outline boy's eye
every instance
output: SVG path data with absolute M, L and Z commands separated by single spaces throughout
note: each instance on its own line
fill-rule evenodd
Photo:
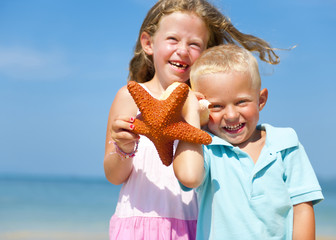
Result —
M 210 111 L 219 111 L 224 108 L 223 107 L 223 106 L 218 104 L 210 104 L 208 108 L 209 108 Z
M 237 105 L 243 105 L 247 103 L 249 101 L 245 99 L 242 100 L 239 100 L 237 103 Z

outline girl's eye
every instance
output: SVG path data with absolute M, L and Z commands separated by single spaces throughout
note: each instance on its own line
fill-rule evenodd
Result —
M 192 43 L 189 45 L 193 48 L 197 49 L 201 49 L 202 48 L 201 44 L 197 43 Z
M 167 39 L 172 41 L 176 41 L 178 40 L 174 37 L 169 37 Z
M 201 47 L 199 43 L 191 43 L 190 45 L 197 47 Z

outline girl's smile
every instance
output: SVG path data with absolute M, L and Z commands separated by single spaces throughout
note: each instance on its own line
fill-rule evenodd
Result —
M 146 33 L 142 33 L 143 43 L 143 48 L 145 52 L 153 57 L 155 72 L 154 78 L 158 79 L 163 85 L 169 85 L 174 82 L 185 82 L 189 79 L 190 67 L 200 55 L 202 51 L 206 49 L 209 36 L 209 32 L 203 20 L 193 13 L 179 12 L 175 12 L 162 17 L 159 23 L 159 27 L 153 37 Z
M 168 61 L 170 65 L 171 63 L 172 68 L 173 68 L 177 71 L 183 72 L 187 70 L 189 67 L 189 65 L 187 64 L 182 63 L 184 62 L 173 61 Z

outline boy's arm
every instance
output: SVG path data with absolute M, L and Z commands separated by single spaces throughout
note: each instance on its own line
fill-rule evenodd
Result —
M 195 188 L 199 186 L 202 182 L 204 174 L 204 165 L 202 145 L 198 144 L 194 144 L 180 141 L 175 154 L 175 158 L 173 162 L 173 166 L 175 175 L 180 182 L 185 186 L 189 188 Z
M 195 144 L 183 141 L 179 141 L 175 154 L 173 165 L 174 171 L 177 178 L 183 185 L 189 188 L 193 188 L 198 187 L 201 183 L 203 179 L 204 173 L 204 167 L 203 150 L 201 144 Z M 194 93 L 190 91 L 189 95 L 185 104 L 183 111 L 184 118 L 187 122 L 195 127 L 200 128 L 200 109 L 198 101 Z
M 314 211 L 312 202 L 305 202 L 295 205 L 294 206 L 294 213 L 293 234 L 293 240 L 315 240 L 315 222 Z

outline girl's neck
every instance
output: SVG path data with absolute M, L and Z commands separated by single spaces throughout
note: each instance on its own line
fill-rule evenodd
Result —
M 163 83 L 156 78 L 155 79 L 155 75 L 153 79 L 149 81 L 144 83 L 145 85 L 149 90 L 153 96 L 153 97 L 158 98 L 160 97 L 163 92 L 167 89 L 170 84 L 166 83 Z
M 148 88 L 148 89 L 153 97 L 158 98 L 159 98 L 164 91 L 164 90 L 161 86 L 154 82 L 152 81 L 150 81 L 143 84 Z

